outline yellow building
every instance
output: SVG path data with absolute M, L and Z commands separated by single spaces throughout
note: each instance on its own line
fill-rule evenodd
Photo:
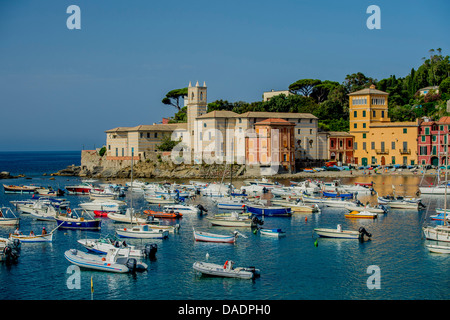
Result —
M 388 93 L 378 90 L 372 85 L 371 87 L 358 91 L 349 94 L 350 130 L 348 132 L 354 136 L 354 163 L 365 166 L 368 165 L 386 165 L 401 164 L 412 165 L 417 164 L 417 152 L 418 120 L 414 122 L 391 122 L 388 116 Z

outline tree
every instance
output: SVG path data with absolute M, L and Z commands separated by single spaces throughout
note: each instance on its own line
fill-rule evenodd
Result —
M 302 94 L 307 97 L 309 97 L 313 90 L 315 86 L 321 83 L 321 80 L 315 79 L 301 79 L 289 85 L 289 90 L 293 93 L 298 94 Z
M 363 89 L 367 87 L 371 84 L 375 84 L 377 80 L 370 77 L 366 77 L 363 73 L 359 72 L 349 75 L 347 75 L 344 81 L 344 85 L 349 93 L 354 92 Z
M 176 141 L 171 139 L 170 135 L 163 135 L 162 139 L 160 144 L 156 145 L 156 148 L 160 151 L 172 151 L 175 146 L 182 141 L 181 140 L 181 139 Z
M 327 100 L 329 94 L 332 90 L 340 85 L 338 82 L 331 81 L 327 80 L 325 80 L 319 84 L 315 86 L 314 87 L 310 97 L 312 97 L 316 99 L 318 103 L 321 103 Z
M 162 100 L 162 103 L 167 105 L 171 105 L 178 109 L 179 112 L 181 109 L 180 102 L 180 98 L 187 96 L 188 92 L 188 88 L 187 87 L 185 88 L 170 90 Z
M 439 91 L 442 95 L 443 94 L 445 93 L 450 94 L 450 77 L 448 77 L 441 82 L 439 86 Z

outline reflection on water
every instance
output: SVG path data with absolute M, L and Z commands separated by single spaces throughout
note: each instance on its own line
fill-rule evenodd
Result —
M 321 207 L 321 212 L 309 214 L 299 213 L 289 218 L 265 217 L 264 227 L 283 229 L 287 234 L 285 238 L 275 239 L 255 234 L 248 228 L 237 229 L 248 238 L 239 237 L 236 244 L 213 244 L 194 241 L 192 228 L 225 234 L 232 232 L 235 228 L 211 227 L 205 216 L 186 214 L 178 221 L 163 221 L 168 224 L 180 223 L 181 227 L 178 234 L 170 234 L 167 240 L 126 240 L 131 244 L 157 243 L 158 249 L 155 261 L 145 260 L 149 267 L 146 272 L 134 274 L 111 274 L 99 271 L 81 270 L 81 290 L 69 290 L 66 285 L 68 264 L 63 255 L 65 250 L 72 248 L 82 249 L 76 241 L 80 238 L 114 234 L 114 230 L 122 225 L 102 217 L 102 232 L 82 232 L 70 230 L 57 230 L 53 244 L 23 245 L 23 251 L 18 264 L 12 266 L 0 265 L 1 299 L 91 299 L 90 278 L 94 281 L 94 299 L 154 300 L 207 299 L 217 300 L 312 299 L 449 299 L 450 295 L 447 276 L 450 260 L 448 255 L 430 254 L 426 248 L 421 229 L 424 224 L 435 223 L 428 219 L 436 207 L 444 205 L 443 196 L 421 196 L 427 209 L 419 212 L 414 210 L 392 210 L 376 219 L 348 219 L 344 217 L 345 209 Z M 255 266 L 261 270 L 261 277 L 252 281 L 197 276 L 191 265 L 198 260 L 205 261 L 207 252 L 211 263 L 223 264 L 227 260 L 234 260 L 237 266 Z M 375 190 L 381 195 L 392 194 L 393 184 L 397 195 L 414 196 L 422 177 L 418 176 L 405 177 L 396 175 L 375 176 L 340 179 L 343 184 L 373 181 Z M 313 245 L 317 238 L 313 228 L 335 228 L 340 223 L 343 229 L 357 230 L 361 225 L 372 234 L 372 240 L 361 243 L 357 240 L 318 239 L 318 246 Z M 381 273 L 381 290 L 368 290 L 366 283 L 368 277 L 367 268 L 372 265 L 380 266 Z M 37 222 L 28 215 L 21 215 L 21 228 L 25 230 L 51 228 L 53 224 L 46 222 Z M 209 209 L 209 215 L 220 212 L 209 198 L 197 197 L 192 203 L 200 203 Z M 142 195 L 134 194 L 133 201 L 135 208 L 149 208 Z M 24 199 L 30 196 L 0 194 L 1 204 L 7 204 L 13 199 Z M 56 177 L 55 181 L 46 180 L 50 184 L 59 185 L 72 184 L 77 179 Z M 74 206 L 87 199 L 86 197 L 66 196 Z M 365 196 L 360 198 L 362 202 L 376 203 L 376 196 Z M 0 226 L 0 237 L 5 235 L 11 230 Z M 242 181 L 232 181 L 238 188 Z M 289 185 L 289 180 L 279 182 Z

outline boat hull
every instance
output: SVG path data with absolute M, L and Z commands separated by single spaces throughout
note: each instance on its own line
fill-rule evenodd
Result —
M 28 243 L 43 242 L 52 242 L 53 238 L 53 233 L 48 233 L 50 234 L 42 235 L 29 236 L 23 235 L 16 235 L 12 234 L 10 237 L 10 239 L 16 239 L 20 240 L 20 242 Z
M 120 229 L 116 229 L 116 232 L 119 237 L 124 238 L 148 239 L 164 239 L 168 237 L 169 231 L 159 229 L 159 230 L 155 232 L 154 230 L 148 231 L 134 231 L 131 229 L 124 228 Z
M 89 259 L 87 254 L 82 255 L 81 253 L 75 253 L 71 250 L 67 250 L 64 254 L 65 258 L 70 262 L 80 267 L 97 270 L 104 271 L 119 273 L 126 273 L 130 271 L 127 266 L 120 264 L 113 263 L 105 261 L 94 259 Z
M 194 239 L 197 241 L 205 242 L 224 243 L 235 243 L 236 238 L 234 235 L 230 236 L 215 234 L 205 232 L 195 231 L 194 229 Z
M 260 216 L 287 217 L 292 215 L 290 207 L 263 207 L 251 206 L 247 206 L 247 211 L 255 215 Z
M 336 229 L 318 228 L 314 229 L 314 230 L 320 237 L 329 238 L 350 239 L 359 239 L 360 237 L 360 233 L 356 231 L 350 231 L 342 230 L 340 231 Z
M 233 219 L 230 217 L 222 217 L 220 218 L 208 217 L 206 218 L 213 226 L 234 227 L 252 227 L 256 226 L 252 219 Z
M 193 269 L 205 275 L 219 277 L 235 278 L 244 279 L 252 279 L 259 275 L 259 270 L 254 268 L 239 268 L 228 270 L 223 268 L 223 266 L 215 264 L 202 262 L 195 262 L 193 265 Z
M 101 228 L 101 221 L 99 220 L 89 220 L 77 219 L 61 217 L 56 217 L 55 219 L 57 223 L 61 229 L 83 230 L 100 230 Z

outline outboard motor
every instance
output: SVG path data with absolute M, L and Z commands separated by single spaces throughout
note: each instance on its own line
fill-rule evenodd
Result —
M 137 262 L 138 261 L 134 258 L 129 258 L 126 263 L 127 264 L 125 264 L 130 271 L 133 272 L 136 270 Z
M 264 221 L 260 219 L 256 216 L 255 215 L 252 217 L 252 221 L 257 225 L 263 225 L 264 223 Z
M 200 214 L 203 214 L 203 212 L 207 213 L 209 211 L 200 204 L 198 204 L 197 207 L 200 211 Z
M 157 244 L 146 244 L 144 250 L 144 254 L 151 259 L 154 259 L 156 255 L 157 249 Z
M 426 207 L 420 200 L 418 203 L 419 209 L 421 209 L 426 208 Z
M 371 238 L 371 233 L 367 232 L 365 228 L 364 227 L 360 227 L 358 231 L 359 231 L 360 236 L 359 237 L 362 242 L 364 239 L 364 235 L 368 237 L 369 238 Z

